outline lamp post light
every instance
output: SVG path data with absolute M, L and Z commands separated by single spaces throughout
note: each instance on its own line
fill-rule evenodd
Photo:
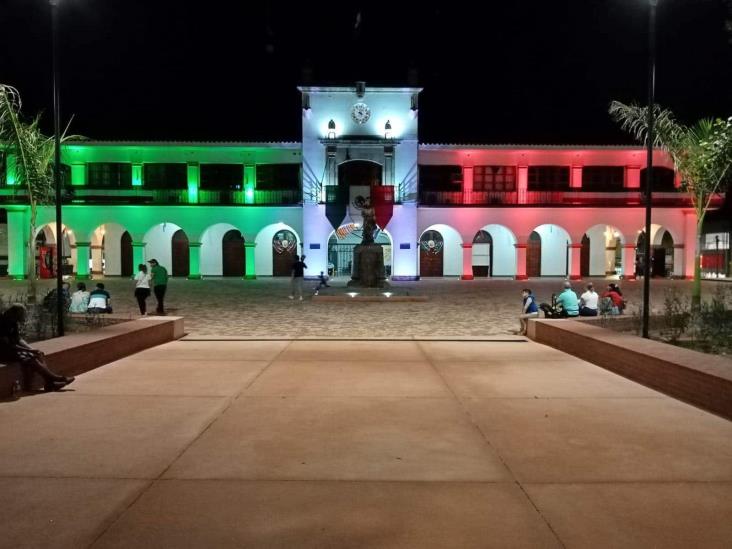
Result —
M 392 126 L 389 119 L 385 124 L 384 131 L 384 136 L 386 140 L 391 139 L 392 135 Z
M 64 309 L 65 305 L 63 293 L 63 273 L 62 269 L 63 253 L 62 210 L 61 198 L 60 117 L 59 70 L 58 53 L 58 13 L 60 0 L 48 0 L 51 8 L 52 36 L 52 65 L 53 99 L 54 137 L 54 167 L 53 172 L 54 176 L 55 196 L 56 238 L 56 295 L 57 333 L 59 337 L 64 335 Z
M 332 118 L 328 123 L 328 131 L 327 135 L 328 139 L 335 139 L 336 137 L 336 124 L 335 122 Z
M 645 212 L 644 267 L 642 321 L 642 337 L 649 338 L 650 288 L 651 260 L 651 229 L 652 209 L 653 163 L 655 90 L 655 42 L 656 12 L 657 0 L 649 0 L 648 55 L 648 96 L 647 123 L 648 127 L 647 140 L 647 160 L 645 198 Z

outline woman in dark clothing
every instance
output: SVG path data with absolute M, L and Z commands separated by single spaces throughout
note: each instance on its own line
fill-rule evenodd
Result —
M 9 363 L 18 362 L 26 372 L 35 372 L 43 378 L 45 391 L 57 391 L 74 381 L 74 377 L 67 377 L 56 374 L 49 369 L 45 363 L 42 352 L 31 348 L 20 336 L 20 330 L 19 326 L 25 322 L 27 313 L 23 305 L 17 304 L 10 307 L 0 315 L 0 362 Z

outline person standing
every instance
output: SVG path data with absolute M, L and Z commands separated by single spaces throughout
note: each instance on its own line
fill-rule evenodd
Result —
M 135 278 L 135 290 L 134 294 L 138 304 L 141 315 L 146 316 L 146 300 L 150 295 L 150 285 L 151 277 L 145 264 L 138 264 L 138 272 Z
M 579 316 L 593 317 L 598 315 L 598 307 L 599 295 L 595 291 L 592 283 L 587 283 L 586 290 L 580 297 L 580 303 Z
M 168 278 L 168 272 L 156 259 L 152 259 L 147 262 L 151 264 L 151 275 L 153 291 L 157 301 L 157 306 L 156 313 L 159 315 L 165 315 L 164 298 L 166 293 Z
M 295 261 L 292 265 L 291 270 L 291 293 L 288 299 L 294 299 L 296 293 L 298 294 L 298 298 L 301 302 L 303 299 L 303 291 L 302 293 L 304 274 L 304 270 L 308 267 L 300 258 L 297 254 L 295 257 Z

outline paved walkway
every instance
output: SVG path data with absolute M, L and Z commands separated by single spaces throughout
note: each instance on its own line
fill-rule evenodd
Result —
M 397 337 L 476 337 L 511 334 L 518 327 L 516 318 L 521 306 L 521 288 L 528 286 L 534 290 L 539 301 L 550 301 L 552 292 L 561 290 L 562 279 L 547 279 L 524 281 L 500 279 L 465 281 L 453 279 L 428 279 L 418 282 L 394 284 L 403 290 L 410 289 L 430 297 L 426 303 L 314 303 L 308 295 L 303 302 L 288 300 L 289 279 L 264 278 L 252 281 L 216 278 L 203 280 L 174 279 L 169 282 L 168 301 L 170 312 L 186 317 L 186 330 L 195 335 L 286 339 L 311 336 L 340 338 Z M 132 293 L 133 284 L 130 280 L 111 278 L 104 281 L 112 294 L 115 313 L 139 315 Z M 652 285 L 652 305 L 659 310 L 663 307 L 664 290 L 673 286 L 690 295 L 690 282 L 654 279 Z M 641 300 L 642 281 L 623 282 L 623 289 L 629 303 L 629 312 L 636 310 Z M 0 294 L 10 295 L 25 287 L 25 282 L 0 281 Z M 704 282 L 704 292 L 712 292 L 716 283 Z M 595 283 L 600 290 L 607 284 L 606 280 L 596 278 Z M 576 283 L 575 290 L 581 290 L 583 283 Z M 306 285 L 314 289 L 315 283 L 308 281 Z M 50 287 L 51 282 L 44 280 L 44 287 Z M 344 279 L 334 284 L 345 286 Z
M 520 340 L 506 342 L 188 341 L 166 344 L 82 375 L 67 391 L 0 404 L 0 545 L 4 547 L 187 547 L 480 548 L 491 547 L 648 548 L 730 548 L 732 526 L 732 423 L 674 400 L 550 348 Z

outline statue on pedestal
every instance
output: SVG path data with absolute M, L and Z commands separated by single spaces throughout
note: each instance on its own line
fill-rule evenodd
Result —
M 358 196 L 354 201 L 353 206 L 359 210 L 363 218 L 362 231 L 362 242 L 354 248 L 352 279 L 348 282 L 348 287 L 365 287 L 382 288 L 387 286 L 384 266 L 383 249 L 381 245 L 375 243 L 375 234 L 377 227 L 375 216 L 375 210 L 372 205 L 369 197 Z

